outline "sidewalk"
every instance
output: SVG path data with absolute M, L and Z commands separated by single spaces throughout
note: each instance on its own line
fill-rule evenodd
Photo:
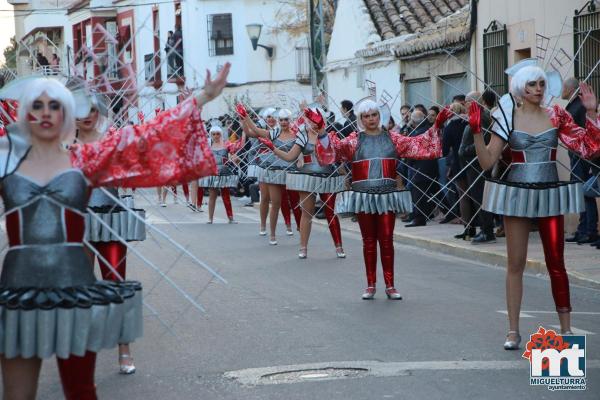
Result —
M 397 218 L 394 234 L 397 242 L 442 253 L 500 266 L 505 266 L 507 261 L 505 238 L 498 238 L 497 243 L 480 245 L 473 245 L 468 241 L 453 239 L 454 235 L 462 232 L 462 225 L 448 224 L 440 224 L 436 222 L 429 222 L 427 226 L 419 227 L 405 228 L 403 223 Z M 600 288 L 600 250 L 590 246 L 565 243 L 565 258 L 567 269 L 571 282 Z M 538 232 L 532 232 L 529 237 L 529 246 L 526 270 L 533 273 L 547 274 L 542 245 Z M 350 218 L 341 219 L 342 229 L 359 232 L 358 223 L 352 222 Z M 325 226 L 325 221 L 316 219 L 313 221 Z

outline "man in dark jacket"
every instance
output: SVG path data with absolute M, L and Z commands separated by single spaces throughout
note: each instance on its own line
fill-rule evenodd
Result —
M 458 152 L 462 166 L 464 167 L 471 162 L 470 166 L 466 168 L 467 181 L 468 187 L 472 187 L 469 193 L 478 209 L 478 218 L 481 231 L 471 241 L 472 244 L 496 243 L 496 238 L 494 232 L 493 214 L 483 210 L 481 206 L 483 202 L 483 195 L 485 179 L 491 177 L 490 171 L 483 172 L 477 158 L 473 136 L 468 123 L 464 130 L 460 147 Z M 491 118 L 490 111 L 495 105 L 497 100 L 495 93 L 490 90 L 486 90 L 481 97 L 479 103 L 484 106 L 482 109 L 481 124 L 484 141 L 487 145 L 491 138 L 491 134 L 490 130 L 493 122 Z M 467 96 L 467 103 L 480 99 Z
M 429 200 L 438 188 L 437 177 L 438 179 L 438 165 L 437 160 L 411 160 L 409 163 L 409 174 L 412 184 L 411 193 L 413 204 L 413 220 L 405 227 L 425 226 L 427 221 L 435 206 L 435 201 Z M 416 109 L 411 115 L 411 124 L 415 128 L 410 132 L 409 136 L 418 136 L 425 133 L 431 126 L 427 121 L 425 113 Z
M 341 138 L 345 138 L 353 132 L 358 132 L 356 117 L 354 113 L 353 107 L 353 103 L 349 100 L 342 100 L 340 108 L 346 121 L 345 122 L 342 129 L 337 133 Z
M 598 212 L 595 198 L 585 197 L 585 211 L 580 214 L 579 222 L 576 233 L 573 236 L 566 239 L 567 242 L 576 242 L 579 244 L 592 243 L 598 240 L 598 232 L 597 228 L 598 220 Z M 575 123 L 581 127 L 585 127 L 586 117 L 586 110 L 582 103 L 580 98 L 575 93 L 579 86 L 578 80 L 574 78 L 567 78 L 563 84 L 562 99 L 566 100 L 570 100 L 566 108 L 567 112 L 573 117 Z M 575 153 L 569 151 L 569 155 L 571 166 L 571 180 L 584 182 L 592 176 L 590 163 L 582 159 Z

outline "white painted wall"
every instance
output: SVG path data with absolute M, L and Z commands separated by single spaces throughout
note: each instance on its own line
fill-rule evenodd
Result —
M 476 52 L 477 72 L 480 77 L 484 77 L 483 54 L 483 32 L 488 26 L 492 20 L 497 20 L 501 23 L 507 25 L 508 33 L 508 66 L 515 63 L 515 51 L 520 49 L 531 48 L 531 57 L 537 57 L 536 40 L 535 33 L 551 38 L 550 46 L 547 53 L 551 53 L 553 48 L 559 49 L 563 48 L 569 55 L 573 56 L 573 19 L 575 9 L 580 9 L 588 2 L 584 0 L 532 0 L 528 1 L 508 0 L 500 2 L 491 0 L 480 0 L 478 6 L 478 23 L 476 35 Z M 484 85 L 479 81 L 478 90 Z M 572 75 L 573 69 L 571 64 L 570 72 Z
M 228 81 L 236 86 L 225 90 L 226 97 L 249 93 L 254 107 L 264 107 L 280 101 L 280 94 L 285 94 L 310 101 L 311 91 L 310 85 L 302 85 L 296 82 L 296 59 L 295 46 L 306 45 L 306 38 L 293 39 L 284 34 L 274 35 L 270 31 L 277 12 L 281 5 L 277 2 L 257 0 L 197 0 L 182 2 L 182 12 L 181 16 L 184 50 L 184 67 L 187 87 L 202 87 L 206 69 L 210 69 L 213 74 L 226 62 L 232 62 L 232 68 Z M 208 14 L 232 13 L 234 54 L 225 56 L 210 56 L 208 45 Z M 139 32 L 136 38 L 136 45 L 139 86 L 144 86 L 142 70 L 144 63 L 143 56 L 153 51 L 151 16 L 145 26 L 141 25 L 151 13 L 152 5 L 145 7 L 135 7 L 135 22 Z M 159 4 L 159 15 L 161 54 L 163 58 L 168 31 L 175 28 L 175 11 L 173 3 Z M 143 108 L 145 113 L 153 114 L 154 107 L 164 102 L 167 107 L 175 105 L 177 101 L 175 93 L 177 89 L 175 85 L 166 83 L 167 73 L 166 63 L 162 63 L 163 85 L 164 96 Z M 263 28 L 259 44 L 276 47 L 273 59 L 269 60 L 264 49 L 253 50 L 245 28 L 248 23 L 262 23 Z M 225 99 L 221 97 L 205 107 L 202 115 L 206 118 L 214 117 L 222 114 L 226 111 Z M 141 94 L 148 97 L 154 97 L 154 89 L 147 86 Z
M 366 9 L 363 0 L 339 0 L 336 14 L 334 27 L 331 38 L 329 50 L 327 57 L 327 63 L 334 63 L 343 60 L 354 60 L 356 51 L 365 48 L 369 44 L 381 41 Z

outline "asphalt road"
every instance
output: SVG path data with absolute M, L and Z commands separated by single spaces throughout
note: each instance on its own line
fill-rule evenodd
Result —
M 193 214 L 180 205 L 165 208 L 147 207 L 150 220 L 226 278 L 229 284 L 218 283 L 154 232 L 147 241 L 133 245 L 207 309 L 201 314 L 161 277 L 132 254 L 129 259 L 128 277 L 143 281 L 147 305 L 144 338 L 132 345 L 138 372 L 130 377 L 117 375 L 117 349 L 99 353 L 96 376 L 100 399 L 241 399 L 563 399 L 600 399 L 600 291 L 572 285 L 573 327 L 587 332 L 587 390 L 583 392 L 551 392 L 546 388 L 529 386 L 529 362 L 521 357 L 522 352 L 506 352 L 502 347 L 507 328 L 504 295 L 504 271 L 498 268 L 405 246 L 396 247 L 396 284 L 405 300 L 393 302 L 385 299 L 379 270 L 380 291 L 374 301 L 363 301 L 360 297 L 365 285 L 360 236 L 345 232 L 343 238 L 348 257 L 344 260 L 336 259 L 330 236 L 321 226 L 314 226 L 307 260 L 297 259 L 298 235 L 288 238 L 281 227 L 278 246 L 269 246 L 266 238 L 258 236 L 257 210 L 240 207 L 233 199 L 239 225 L 228 225 L 222 218 L 207 226 L 205 214 Z M 547 278 L 526 275 L 521 333 L 525 336 L 534 332 L 541 325 L 548 328 L 558 324 Z M 62 399 L 55 363 L 51 360 L 44 362 L 38 397 L 42 399 Z M 280 375 L 283 371 L 308 370 Z M 220 203 L 217 216 L 224 215 Z M 138 194 L 138 206 L 144 202 Z

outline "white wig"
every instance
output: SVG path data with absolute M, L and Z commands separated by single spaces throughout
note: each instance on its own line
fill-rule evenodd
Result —
M 23 134 L 30 135 L 28 116 L 32 109 L 32 105 L 36 99 L 45 93 L 50 98 L 57 101 L 62 105 L 63 113 L 63 120 L 62 127 L 60 132 L 62 137 L 75 132 L 75 118 L 74 116 L 75 102 L 71 92 L 60 82 L 56 79 L 40 77 L 27 84 L 19 101 L 18 118 L 18 123 L 20 130 Z
M 361 102 L 360 103 L 356 109 L 357 117 L 360 122 L 362 115 L 363 114 L 371 111 L 375 111 L 380 112 L 379 106 L 375 101 L 371 100 L 365 100 Z
M 510 84 L 510 92 L 515 96 L 519 97 L 523 97 L 525 93 L 525 88 L 529 82 L 536 81 L 543 78 L 548 86 L 548 78 L 546 73 L 541 67 L 530 65 L 532 66 L 526 66 L 518 70 L 512 77 Z
M 263 118 L 271 117 L 275 117 L 276 111 L 276 109 L 272 107 L 271 107 L 264 109 L 261 113 Z
M 212 135 L 213 133 L 217 133 L 223 134 L 223 130 L 219 126 L 213 125 L 210 129 L 209 133 Z
M 281 119 L 288 119 L 292 116 L 292 112 L 290 110 L 286 109 L 281 109 L 278 114 L 278 118 Z

